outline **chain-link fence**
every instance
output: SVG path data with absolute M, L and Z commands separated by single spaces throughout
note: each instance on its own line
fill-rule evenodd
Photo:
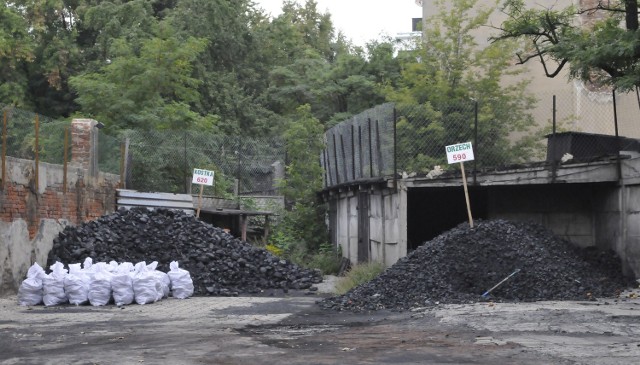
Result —
M 239 136 L 226 136 L 193 131 L 127 131 L 123 136 L 128 139 L 126 169 L 126 187 L 141 191 L 153 191 L 179 193 L 199 193 L 190 191 L 193 168 L 215 171 L 214 186 L 204 186 L 203 195 L 224 197 L 237 194 L 242 195 L 255 194 L 270 195 L 276 192 L 278 181 L 284 177 L 285 151 L 284 141 L 276 139 L 263 140 Z
M 68 139 L 69 121 L 57 120 L 35 113 L 12 107 L 2 107 L 2 124 L 6 139 L 5 150 L 6 156 L 27 159 L 35 159 L 37 151 L 39 161 L 56 164 L 63 164 L 65 153 L 64 143 L 66 134 Z M 67 156 L 70 156 L 70 141 L 68 141 L 67 148 Z
M 640 97 L 635 93 L 617 95 L 610 91 L 591 92 L 575 87 L 557 95 L 540 91 L 530 98 L 518 101 L 508 99 L 479 101 L 462 99 L 416 105 L 386 104 L 370 109 L 335 126 L 325 134 L 325 149 L 321 158 L 325 173 L 325 187 L 377 178 L 405 175 L 437 175 L 448 168 L 445 146 L 465 142 L 473 143 L 475 161 L 465 164 L 466 169 L 475 172 L 498 170 L 536 163 L 553 166 L 566 157 L 576 162 L 588 162 L 617 155 L 618 151 L 640 151 Z

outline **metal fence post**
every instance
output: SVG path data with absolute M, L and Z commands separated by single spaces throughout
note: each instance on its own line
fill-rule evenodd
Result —
M 349 182 L 348 175 L 348 171 L 346 163 L 346 157 L 344 143 L 342 134 L 340 134 L 340 139 L 342 156 L 343 168 L 344 171 L 345 181 Z
M 7 112 L 5 108 L 3 111 L 3 115 L 2 138 L 2 150 L 1 154 L 2 170 L 1 175 L 2 179 L 0 185 L 0 190 L 3 190 L 6 180 L 6 162 L 7 128 Z
M 355 140 L 354 142 L 355 134 L 355 128 L 353 124 L 351 124 L 351 129 L 350 127 L 351 134 L 350 143 L 351 143 L 352 163 L 352 177 L 355 182 L 356 179 L 356 171 L 355 160 L 356 162 L 355 155 Z
M 185 129 L 184 136 L 184 149 L 183 154 L 184 152 L 183 159 L 184 166 L 183 169 L 184 178 L 183 176 L 184 184 L 184 192 L 185 194 L 189 194 L 190 192 L 188 188 L 188 177 L 187 179 L 188 173 L 187 152 L 187 132 Z
M 616 147 L 617 167 L 618 181 L 621 182 L 623 177 L 622 176 L 620 151 L 621 147 L 621 140 L 619 134 L 618 124 L 617 111 L 616 99 L 615 86 L 612 91 L 613 103 L 614 123 L 616 142 Z
M 377 152 L 377 156 L 378 162 L 377 160 L 378 172 L 378 176 L 383 176 L 382 155 L 382 150 L 380 141 L 379 120 L 376 120 L 376 134 Z
M 473 184 L 476 185 L 477 183 L 477 162 L 479 157 L 478 130 L 478 101 L 474 99 L 474 145 L 475 149 L 473 165 Z
M 340 178 L 338 168 L 338 159 L 337 150 L 336 137 L 334 132 L 333 137 L 333 141 L 334 157 L 334 161 L 335 165 L 334 168 L 336 176 L 336 183 L 339 184 L 340 182 Z
M 397 121 L 397 111 L 394 104 L 393 113 L 393 176 L 394 190 L 397 191 L 397 179 L 398 175 L 397 166 L 397 131 L 396 127 Z
M 373 177 L 373 161 L 372 140 L 372 133 L 371 129 L 372 127 L 370 118 L 368 118 L 368 126 L 369 146 L 369 160 L 370 164 L 369 169 L 369 177 Z
M 359 164 L 359 177 L 362 178 L 364 177 L 364 173 L 363 171 L 364 167 L 363 165 L 364 155 L 362 143 L 362 133 L 361 129 L 362 125 L 358 124 L 358 144 Z
M 557 166 L 555 152 L 556 128 L 557 124 L 557 120 L 556 95 L 553 95 L 552 104 L 552 133 L 550 146 L 551 146 L 550 156 L 551 156 L 552 179 L 552 183 L 555 182 L 557 175 Z
M 38 154 L 39 148 L 39 121 L 38 114 L 36 114 L 35 117 L 35 145 L 34 149 L 35 157 L 35 190 L 36 196 L 37 196 L 39 189 L 39 152 Z

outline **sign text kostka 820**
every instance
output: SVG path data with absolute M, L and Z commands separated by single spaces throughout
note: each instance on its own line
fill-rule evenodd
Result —
M 192 183 L 197 184 L 212 186 L 214 181 L 214 171 L 198 169 L 194 169 Z
M 474 159 L 473 149 L 471 142 L 466 142 L 453 145 L 446 146 L 446 151 L 448 162 L 449 164 L 475 160 Z

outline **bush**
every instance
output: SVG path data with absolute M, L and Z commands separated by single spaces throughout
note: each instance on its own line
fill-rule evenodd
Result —
M 323 275 L 333 275 L 337 274 L 340 269 L 342 259 L 341 255 L 334 251 L 321 251 L 310 256 L 307 263 L 303 266 L 309 268 L 322 270 Z
M 336 294 L 340 295 L 344 294 L 355 287 L 361 285 L 370 281 L 382 273 L 385 269 L 384 263 L 372 262 L 370 263 L 365 263 L 356 265 L 347 273 L 345 277 L 339 279 L 336 285 Z

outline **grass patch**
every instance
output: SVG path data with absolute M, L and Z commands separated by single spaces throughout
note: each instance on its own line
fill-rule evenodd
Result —
M 336 284 L 336 294 L 342 295 L 349 291 L 350 289 L 370 281 L 376 277 L 384 271 L 385 267 L 382 263 L 373 262 L 369 263 L 365 263 L 356 265 L 347 273 L 345 277 L 340 278 Z

